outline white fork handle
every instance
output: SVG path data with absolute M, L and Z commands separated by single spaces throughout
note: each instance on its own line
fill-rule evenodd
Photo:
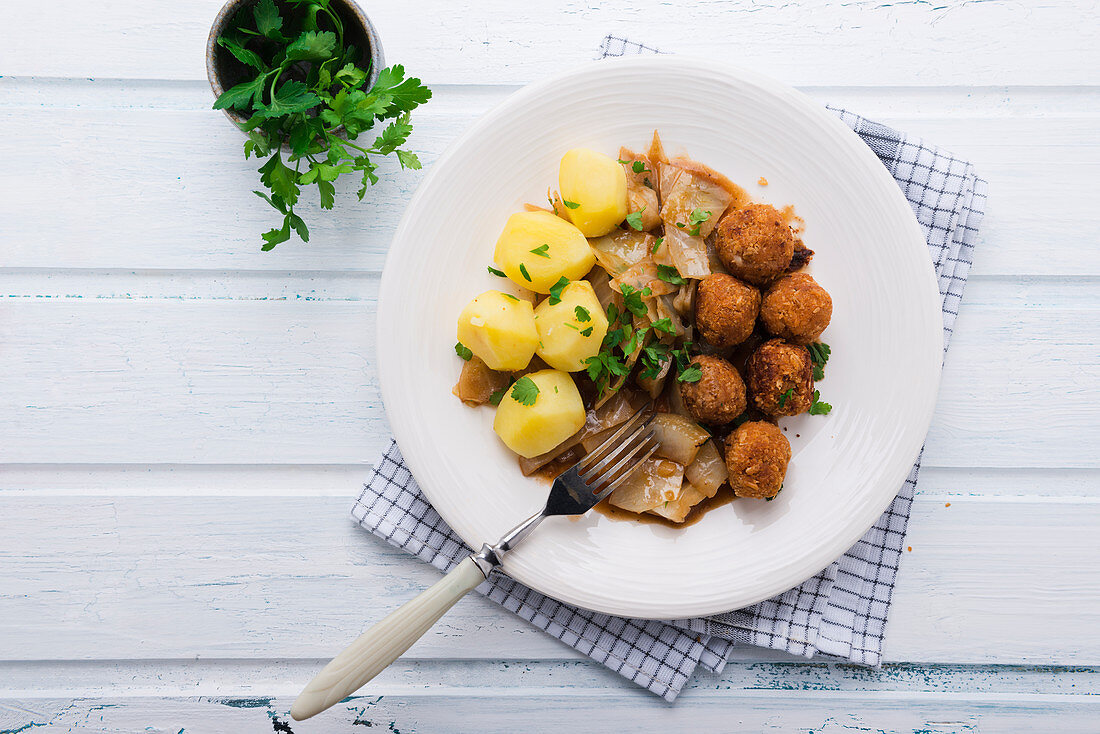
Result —
M 486 579 L 472 558 L 466 558 L 446 576 L 376 624 L 364 633 L 324 667 L 295 700 L 290 713 L 295 720 L 304 720 L 323 711 L 347 697 L 372 679 L 394 661 L 425 633 L 460 599 Z

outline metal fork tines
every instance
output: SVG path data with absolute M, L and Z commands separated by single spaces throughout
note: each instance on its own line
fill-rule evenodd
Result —
M 578 515 L 587 512 L 625 482 L 636 468 L 655 453 L 659 445 L 650 425 L 653 418 L 651 406 L 647 405 L 635 413 L 598 447 L 556 479 L 543 509 L 514 528 L 493 545 L 485 544 L 474 557 L 480 568 L 487 573 L 499 563 L 502 555 L 513 548 L 547 517 L 563 515 Z

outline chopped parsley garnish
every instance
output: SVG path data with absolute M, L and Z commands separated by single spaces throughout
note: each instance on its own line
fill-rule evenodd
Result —
M 566 200 L 563 200 L 563 204 L 569 209 L 576 209 L 580 207 L 579 203 Z
M 696 207 L 689 216 L 689 224 L 693 227 L 689 232 L 689 236 L 700 236 L 700 230 L 701 224 L 707 221 L 711 217 L 711 212 Z
M 549 244 L 543 244 L 536 248 L 530 250 L 531 253 L 545 258 L 550 258 L 549 253 L 548 255 Z
M 563 289 L 571 282 L 563 275 L 555 284 L 550 287 L 549 294 L 549 301 L 550 305 L 555 305 L 560 302 Z
M 457 342 L 454 347 L 457 355 L 461 358 L 466 361 L 470 360 L 473 356 L 473 352 L 467 347 L 460 342 Z
M 671 349 L 668 345 L 658 342 L 645 346 L 639 359 L 642 365 L 643 369 L 641 373 L 641 377 L 651 379 L 656 378 L 661 372 L 664 363 L 670 359 Z M 658 326 L 655 322 L 654 327 Z
M 517 302 L 520 300 L 515 296 L 511 294 L 506 293 L 502 293 L 503 296 Z
M 813 367 L 813 375 L 814 381 L 824 379 L 824 373 L 823 369 L 829 358 L 831 353 L 831 348 L 825 343 L 818 342 L 808 345 L 808 349 L 810 354 Z
M 827 415 L 831 412 L 832 408 L 831 404 L 820 401 L 820 395 L 818 390 L 814 390 L 812 398 L 812 403 L 808 412 L 812 415 Z
M 506 277 L 506 274 L 502 271 L 495 268 L 491 266 L 487 266 L 487 269 L 490 274 L 500 277 Z
M 656 265 L 659 279 L 674 285 L 683 285 L 686 281 L 680 274 L 677 268 L 673 266 L 663 265 Z
M 642 327 L 634 331 L 627 343 L 623 348 L 624 355 L 631 356 L 639 347 L 643 343 L 645 334 L 649 331 L 647 327 Z
M 532 280 L 524 264 L 521 263 L 519 266 L 520 274 L 529 282 L 533 281 Z
M 490 404 L 495 406 L 499 404 L 504 396 L 506 391 L 505 389 L 499 389 L 494 391 L 490 395 L 489 400 Z
M 694 225 L 701 224 L 709 219 L 711 215 L 710 211 L 703 210 L 700 208 L 695 208 L 689 216 L 689 224 Z
M 651 254 L 655 254 L 659 248 L 660 248 L 664 241 L 664 237 L 659 237 L 656 241 L 651 251 Z
M 648 311 L 643 301 L 643 296 L 649 296 L 652 292 L 648 286 L 644 288 L 640 291 L 627 284 L 622 284 L 621 288 L 624 298 L 624 304 L 628 310 L 635 316 L 642 316 L 647 315 Z
M 697 363 L 693 363 L 679 373 L 678 380 L 681 382 L 687 382 L 691 383 L 698 382 L 702 376 L 702 367 Z
M 780 395 L 778 402 L 778 407 L 783 408 L 786 402 L 792 397 L 794 388 L 792 387 Z
M 635 160 L 632 164 L 632 171 L 637 174 L 643 172 L 647 170 L 643 161 Z
M 666 317 L 652 322 L 652 328 L 656 331 L 660 331 L 667 334 L 674 334 L 675 330 L 672 324 L 670 317 Z
M 618 159 L 618 163 L 622 165 L 630 164 L 633 161 L 621 159 Z
M 529 406 L 533 406 L 539 393 L 539 388 L 529 376 L 523 376 L 512 385 L 511 392 L 511 397 L 522 405 Z
M 636 231 L 643 231 L 642 220 L 642 213 L 646 210 L 647 206 L 643 206 L 639 211 L 627 215 L 625 222 Z
M 580 334 L 585 337 L 590 337 L 593 333 L 593 327 L 590 326 L 580 331 Z
M 589 311 L 584 307 L 579 305 L 575 307 L 575 312 L 578 322 L 586 322 L 591 321 L 591 315 Z
M 580 328 L 576 325 L 572 323 L 565 322 L 564 325 L 567 327 L 579 332 Z
M 688 233 L 691 236 L 700 236 L 700 230 L 701 224 L 707 221 L 711 215 L 710 211 L 703 210 L 700 208 L 696 208 L 690 214 L 688 223 L 677 222 L 676 227 L 683 229 L 690 226 L 691 228 Z

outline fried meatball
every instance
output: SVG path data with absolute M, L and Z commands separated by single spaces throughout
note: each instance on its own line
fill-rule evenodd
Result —
M 714 244 L 719 258 L 730 274 L 756 285 L 763 285 L 783 273 L 791 262 L 794 252 L 794 238 L 789 226 L 775 208 L 766 204 L 754 204 L 732 211 L 719 222 L 715 230 Z
M 830 323 L 832 312 L 832 301 L 830 295 L 807 273 L 792 273 L 781 278 L 771 285 L 763 296 L 760 315 L 768 331 L 778 337 L 800 344 L 807 344 L 816 340 Z
M 729 484 L 737 497 L 762 498 L 774 497 L 781 489 L 791 456 L 790 444 L 779 428 L 774 424 L 764 421 L 743 423 L 727 437 L 725 459 L 729 475 Z
M 746 392 L 744 383 L 739 373 L 728 361 L 714 355 L 698 355 L 691 362 L 701 367 L 702 377 L 696 382 L 679 382 L 680 393 L 684 406 L 693 418 L 702 423 L 716 425 L 730 422 L 746 409 Z
M 812 404 L 813 382 L 812 365 L 809 351 L 803 346 L 790 344 L 778 339 L 773 339 L 761 344 L 750 357 L 746 366 L 748 391 L 753 403 L 761 412 L 774 417 L 791 416 L 806 412 Z
M 702 280 L 698 285 L 695 310 L 696 324 L 701 335 L 712 345 L 722 348 L 733 347 L 744 341 L 752 333 L 762 300 L 758 290 L 727 274 L 713 273 Z

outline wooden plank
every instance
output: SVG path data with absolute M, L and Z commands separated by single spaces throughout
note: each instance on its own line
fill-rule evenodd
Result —
M 357 203 L 348 183 L 336 211 L 322 213 L 309 197 L 302 209 L 312 231 L 311 244 L 287 243 L 271 254 L 259 251 L 259 233 L 272 225 L 270 208 L 250 192 L 256 187 L 256 163 L 242 159 L 240 134 L 209 108 L 208 90 L 143 83 L 136 90 L 116 84 L 53 83 L 54 99 L 78 98 L 59 115 L 56 101 L 43 101 L 30 81 L 0 79 L 0 88 L 14 91 L 0 106 L 0 154 L 7 163 L 0 173 L 0 216 L 7 224 L 8 245 L 0 255 L 0 267 L 213 270 L 380 270 L 392 231 L 422 174 L 383 165 L 382 180 L 363 203 Z M 822 99 L 838 98 L 856 110 L 915 132 L 975 162 L 980 172 L 994 183 L 975 266 L 975 274 L 1100 275 L 1100 251 L 1086 245 L 1100 238 L 1100 217 L 1088 200 L 1091 183 L 1100 173 L 1099 94 L 1052 93 L 1053 111 L 1042 111 L 1046 96 L 1025 90 L 1005 115 L 989 116 L 955 101 L 964 94 L 956 90 L 889 92 L 885 101 L 839 89 L 822 90 Z M 476 118 L 511 90 L 444 86 L 418 115 L 413 145 L 428 166 Z M 913 117 L 913 110 L 931 108 L 933 117 Z M 66 206 L 57 207 L 57 192 L 66 192 Z M 133 181 L 143 180 L 139 197 L 133 190 Z M 1072 216 L 1050 216 L 1050 211 L 1073 212 Z
M 617 33 L 672 51 L 740 62 L 796 84 L 924 84 L 1091 84 L 1100 61 L 1093 39 L 1094 13 L 1069 0 L 1024 7 L 1012 3 L 951 0 L 935 4 L 859 2 L 809 8 L 803 3 L 754 3 L 743 0 L 716 5 L 705 0 L 687 0 L 674 4 L 612 0 L 596 4 L 578 1 L 530 4 L 520 13 L 509 0 L 488 0 L 473 6 L 422 0 L 409 3 L 373 3 L 368 10 L 381 35 L 388 61 L 402 62 L 434 82 L 521 83 L 592 57 L 604 34 Z M 7 19 L 12 27 L 49 27 L 49 35 L 19 34 L 0 51 L 0 69 L 11 75 L 172 79 L 205 79 L 203 50 L 210 25 L 222 0 L 196 0 L 174 4 L 172 14 L 152 13 L 146 6 L 125 4 L 90 5 L 73 0 L 56 0 L 45 6 L 27 4 L 12 6 Z
M 869 696 L 828 691 L 747 691 L 733 695 L 725 691 L 686 698 L 673 707 L 651 696 L 601 689 L 586 691 L 573 688 L 505 696 L 483 689 L 426 695 L 414 693 L 351 699 L 309 722 L 292 722 L 287 714 L 294 697 L 194 699 L 151 698 L 45 699 L 12 702 L 5 718 L 14 724 L 7 732 L 38 725 L 69 731 L 196 733 L 209 734 L 231 731 L 245 734 L 349 730 L 356 725 L 402 734 L 421 732 L 482 733 L 486 731 L 590 731 L 622 726 L 628 720 L 630 732 L 666 733 L 670 731 L 719 732 L 723 734 L 802 731 L 835 734 L 851 731 L 944 734 L 990 731 L 1006 734 L 1054 731 L 1070 734 L 1093 734 L 1099 705 L 1088 696 L 1006 696 L 994 694 L 958 696 L 899 694 Z
M 45 699 L 77 695 L 88 698 L 171 697 L 237 698 L 252 702 L 295 695 L 325 661 L 307 658 L 200 659 L 195 660 L 163 659 L 23 661 L 0 662 L 0 699 Z M 732 697 L 745 690 L 826 690 L 840 692 L 911 692 L 956 694 L 1085 695 L 1095 692 L 1100 668 L 1075 666 L 969 665 L 888 664 L 875 668 L 791 659 L 781 662 L 742 655 L 717 675 L 700 670 L 684 687 L 681 701 L 712 695 Z M 512 698 L 521 692 L 540 697 L 555 689 L 636 691 L 640 700 L 656 700 L 603 666 L 589 660 L 519 660 L 512 658 L 465 660 L 403 657 L 397 660 L 361 692 L 360 698 L 409 694 L 413 690 L 430 695 L 480 687 L 495 689 Z
M 356 464 L 315 464 L 309 465 L 259 464 L 7 464 L 0 468 L 0 495 L 73 497 L 164 496 L 243 496 L 340 497 L 349 500 L 359 492 L 369 471 L 368 462 Z M 1041 497 L 1079 498 L 1093 496 L 1100 483 L 1100 469 L 1003 468 L 937 467 L 926 462 L 921 471 L 918 493 L 930 500 L 949 502 L 958 497 L 1036 498 Z
M 6 660 L 169 658 L 324 658 L 339 649 L 371 621 L 394 609 L 439 576 L 436 570 L 360 530 L 348 519 L 348 498 L 236 497 L 45 497 L 1 495 L 0 532 L 5 539 L 5 584 L 0 596 L 0 632 Z M 955 498 L 947 508 L 941 499 L 918 498 L 894 601 L 885 652 L 888 661 L 1100 665 L 1100 641 L 1092 632 L 1100 622 L 1100 581 L 1094 571 L 1099 559 L 1092 541 L 1100 507 L 1095 498 Z M 505 649 L 514 658 L 576 658 L 568 648 L 480 597 L 465 599 L 412 650 L 410 657 L 497 659 Z
M 8 463 L 245 464 L 357 464 L 372 460 L 390 439 L 373 369 L 375 279 L 364 279 L 362 301 L 258 300 L 171 298 L 5 298 L 0 342 L 7 347 L 12 374 L 22 376 L 0 386 L 0 434 L 8 437 L 0 447 L 0 461 Z M 1100 411 L 1092 386 L 1100 375 L 1100 357 L 1094 347 L 1098 321 L 1092 283 L 1066 287 L 1064 301 L 1058 285 L 1003 281 L 974 288 L 975 302 L 964 307 L 944 372 L 938 410 L 928 440 L 928 466 L 1097 468 L 1100 460 L 1080 439 L 1080 426 L 1097 425 Z M 996 306 L 1003 297 L 1013 306 Z
M 622 722 L 632 712 L 645 711 L 639 722 L 659 715 L 653 730 L 662 731 L 715 723 L 724 708 L 727 713 L 724 731 L 781 729 L 796 707 L 821 711 L 821 731 L 840 730 L 841 723 L 890 731 L 903 724 L 889 708 L 907 700 L 927 709 L 924 732 L 966 731 L 1000 722 L 1006 698 L 1010 707 L 1023 702 L 1051 706 L 1034 712 L 1031 724 L 1045 723 L 1051 731 L 1075 731 L 1083 713 L 1094 715 L 1095 669 L 1035 668 L 1000 666 L 887 666 L 879 670 L 820 664 L 734 663 L 719 676 L 700 674 L 687 685 L 675 707 L 668 706 L 597 665 L 579 661 L 495 661 L 399 660 L 358 696 L 308 724 L 289 724 L 300 733 L 369 722 L 384 730 L 417 731 L 455 731 L 456 721 L 422 721 L 425 709 L 447 706 L 457 697 L 474 698 L 486 708 L 505 702 L 507 711 L 526 721 L 545 720 L 545 711 L 577 709 L 592 719 L 579 729 L 591 732 L 600 720 Z M 151 660 L 0 664 L 0 726 L 10 733 L 30 724 L 91 726 L 101 731 L 140 730 L 149 725 L 160 731 L 227 731 L 231 721 L 234 732 L 269 731 L 276 717 L 285 722 L 289 702 L 321 662 L 312 660 L 200 661 Z M 936 705 L 947 700 L 974 705 L 960 721 L 945 721 Z M 772 703 L 769 720 L 741 719 L 747 699 L 750 712 Z M 855 704 L 830 721 L 841 710 L 835 700 Z M 473 710 L 472 721 L 480 723 L 480 711 Z

